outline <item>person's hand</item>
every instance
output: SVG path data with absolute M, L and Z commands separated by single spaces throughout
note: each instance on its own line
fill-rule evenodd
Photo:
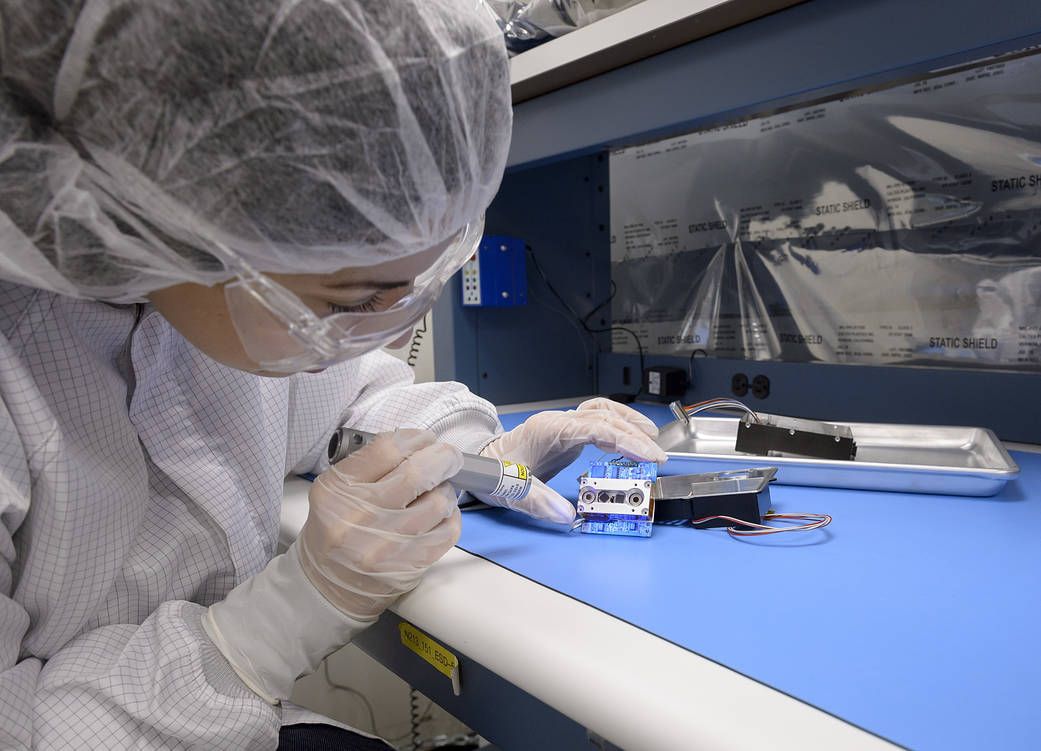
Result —
M 275 556 L 263 570 L 241 582 L 222 600 L 211 605 L 202 619 L 203 630 L 245 685 L 272 705 L 289 697 L 296 678 L 315 671 L 322 660 L 366 629 L 394 599 L 413 588 L 427 569 L 455 544 L 461 531 L 456 492 L 444 482 L 462 468 L 462 454 L 452 446 L 437 443 L 433 433 L 414 429 L 379 435 L 373 442 L 319 476 L 309 493 L 310 513 L 301 533 L 285 554 Z
M 543 484 L 576 459 L 586 445 L 591 444 L 606 452 L 615 452 L 633 460 L 663 463 L 668 455 L 653 441 L 659 432 L 653 422 L 629 407 L 604 398 L 596 398 L 582 403 L 574 411 L 548 411 L 535 414 L 515 429 L 500 436 L 481 451 L 482 455 L 527 465 L 536 478 L 527 496 L 519 501 L 507 502 L 493 497 L 478 495 L 481 500 L 492 505 L 507 506 L 535 517 L 561 523 L 570 523 L 576 517 L 573 505 Z
M 317 477 L 309 495 L 309 515 L 297 542 L 301 566 L 308 578 L 328 601 L 351 617 L 364 621 L 374 618 L 402 594 L 415 587 L 425 570 L 440 558 L 458 541 L 461 525 L 456 492 L 446 482 L 462 467 L 462 455 L 457 448 L 441 443 L 428 431 L 404 430 L 378 435 L 372 442 Z

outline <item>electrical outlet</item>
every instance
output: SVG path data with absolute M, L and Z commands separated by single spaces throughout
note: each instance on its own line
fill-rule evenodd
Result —
M 480 279 L 480 266 L 479 253 L 475 252 L 471 258 L 466 262 L 462 268 L 462 301 L 464 306 L 479 306 L 482 304 Z
M 735 397 L 744 397 L 749 392 L 749 380 L 746 374 L 742 373 L 737 373 L 732 376 L 731 385 L 731 390 Z
M 756 398 L 763 399 L 767 398 L 770 393 L 770 383 L 769 378 L 763 375 L 756 375 L 751 382 L 751 389 L 753 394 Z
M 505 236 L 488 235 L 481 240 L 478 250 L 461 268 L 462 284 L 462 306 L 467 307 L 486 307 L 505 308 L 525 305 L 527 301 L 526 246 L 522 239 Z

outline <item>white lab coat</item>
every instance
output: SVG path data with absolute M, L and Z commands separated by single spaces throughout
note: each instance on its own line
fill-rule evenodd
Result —
M 288 473 L 320 470 L 328 437 L 343 422 L 372 432 L 407 425 L 428 428 L 465 450 L 479 446 L 500 428 L 493 407 L 455 383 L 413 385 L 410 369 L 383 353 L 374 353 L 317 374 L 270 380 L 220 366 L 197 351 L 150 308 L 83 301 L 0 282 L 0 748 L 121 748 L 128 747 L 275 748 L 284 710 L 264 703 L 244 686 L 200 627 L 206 606 L 222 599 L 234 586 L 260 571 L 275 553 L 283 479 Z

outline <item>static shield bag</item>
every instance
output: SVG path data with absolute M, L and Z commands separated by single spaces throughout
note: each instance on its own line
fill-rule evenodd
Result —
M 613 152 L 610 160 L 612 248 L 612 322 L 636 333 L 646 354 L 686 355 L 696 351 L 720 358 L 877 365 L 918 365 L 1041 371 L 1041 56 L 1034 52 L 987 60 L 876 91 L 859 93 Z M 615 352 L 635 352 L 635 344 L 620 331 L 613 344 Z

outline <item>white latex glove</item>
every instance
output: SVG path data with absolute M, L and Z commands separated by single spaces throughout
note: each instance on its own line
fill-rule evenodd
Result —
M 462 467 L 462 455 L 457 448 L 437 442 L 433 433 L 417 430 L 402 430 L 382 435 L 317 478 L 309 494 L 309 515 L 298 540 L 301 565 L 311 582 L 337 609 L 359 620 L 377 617 L 395 598 L 414 588 L 427 568 L 442 557 L 458 540 L 461 528 L 456 491 L 445 482 Z
M 482 450 L 482 455 L 527 465 L 536 478 L 527 496 L 519 501 L 508 502 L 492 497 L 477 495 L 481 500 L 491 505 L 506 506 L 538 518 L 566 524 L 575 520 L 575 509 L 573 505 L 544 484 L 576 459 L 586 445 L 592 444 L 604 451 L 617 453 L 634 460 L 664 463 L 668 456 L 653 440 L 659 433 L 653 422 L 629 407 L 605 398 L 595 398 L 582 403 L 575 410 L 542 412 L 534 415 L 513 430 L 501 435 Z
M 236 587 L 224 600 L 210 607 L 202 622 L 206 632 L 244 683 L 262 698 L 273 704 L 288 698 L 297 677 L 314 671 L 323 659 L 370 625 L 397 597 L 415 587 L 424 572 L 457 542 L 461 530 L 456 492 L 444 481 L 458 472 L 463 462 L 459 450 L 446 444 L 438 444 L 432 432 L 403 430 L 383 435 L 318 477 L 309 494 L 309 516 L 299 537 L 286 554 L 275 557 L 265 569 Z

